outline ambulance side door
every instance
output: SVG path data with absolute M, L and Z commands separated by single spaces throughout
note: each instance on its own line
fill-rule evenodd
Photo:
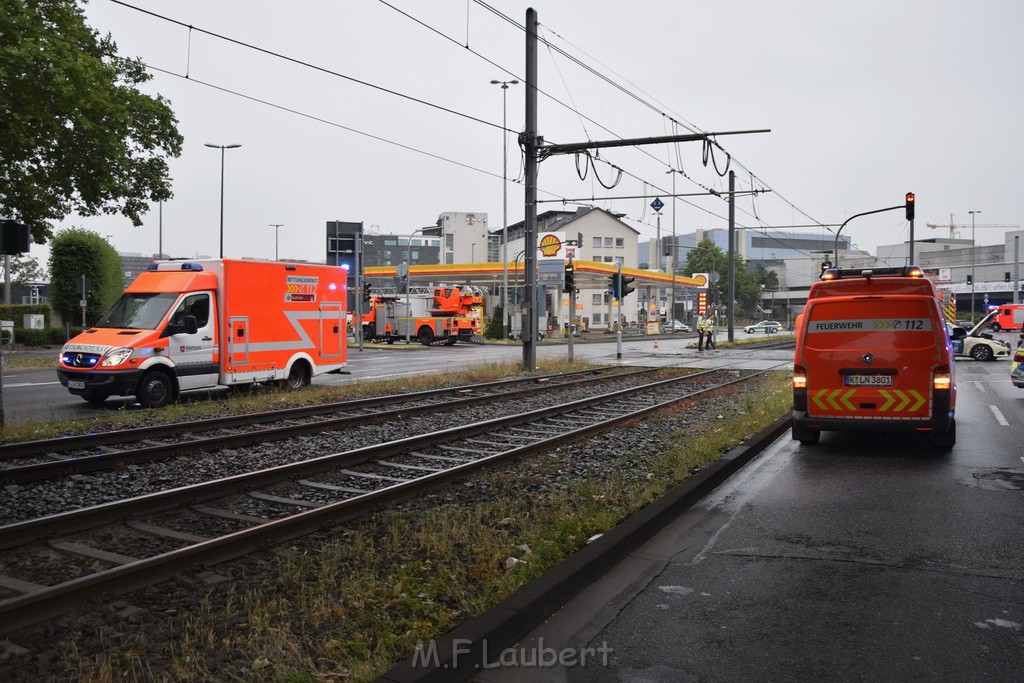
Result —
M 217 386 L 219 373 L 216 355 L 216 310 L 211 293 L 207 292 L 190 294 L 183 298 L 170 317 L 167 330 L 169 334 L 168 346 L 169 356 L 175 365 L 180 389 L 185 390 Z M 196 330 L 193 334 L 187 330 L 186 319 L 189 315 L 195 319 Z

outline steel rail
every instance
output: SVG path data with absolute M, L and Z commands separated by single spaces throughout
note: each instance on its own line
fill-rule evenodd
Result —
M 577 375 L 596 374 L 607 372 L 615 368 L 594 368 L 586 370 L 516 378 L 405 393 L 328 403 L 315 406 L 305 406 L 229 416 L 104 432 L 68 436 L 39 440 L 0 444 L 0 461 L 62 451 L 179 435 L 183 432 L 196 432 L 237 427 L 250 428 L 254 422 L 264 422 L 314 416 L 318 414 L 372 407 L 396 400 L 411 400 L 424 399 L 472 390 L 498 389 L 511 385 L 552 381 Z M 656 368 L 646 368 L 647 372 Z
M 301 417 L 313 417 L 344 410 L 364 410 L 397 403 L 398 407 L 368 414 L 364 413 L 322 419 L 312 422 L 249 430 L 239 433 L 193 439 L 176 443 L 151 445 L 143 447 L 0 469 L 0 481 L 19 484 L 55 478 L 69 474 L 109 469 L 125 463 L 136 463 L 247 445 L 283 440 L 291 437 L 337 430 L 349 425 L 435 412 L 439 404 L 407 405 L 418 401 L 447 396 L 463 396 L 446 401 L 445 407 L 477 405 L 554 388 L 569 387 L 656 372 L 655 368 L 562 381 L 576 374 L 593 374 L 594 370 L 581 373 L 563 373 L 531 379 L 470 385 L 333 404 L 329 411 L 317 406 L 300 413 L 295 409 L 257 413 L 255 422 L 286 421 Z M 534 386 L 504 392 L 499 389 L 528 383 Z M 233 417 L 232 426 L 251 425 Z M 465 394 L 483 390 L 495 393 L 466 396 Z M 177 423 L 179 430 L 189 428 L 187 424 Z M 198 430 L 209 431 L 223 427 L 215 427 Z
M 240 557 L 268 544 L 283 542 L 362 515 L 382 505 L 409 498 L 417 492 L 439 487 L 479 470 L 589 436 L 677 403 L 764 375 L 765 370 L 678 396 L 661 399 L 635 410 L 627 410 L 587 425 L 419 477 L 222 536 L 102 571 L 0 602 L 0 632 L 8 632 L 62 614 L 80 602 L 110 592 L 121 593 L 148 586 L 200 564 L 209 565 Z M 382 457 L 440 442 L 446 442 L 585 409 L 599 403 L 606 408 L 625 401 L 637 394 L 671 386 L 722 371 L 714 370 L 666 380 L 514 416 L 493 419 L 476 424 L 330 456 L 200 485 L 34 520 L 1 529 L 7 544 L 16 526 L 25 539 L 58 532 L 62 535 L 87 527 L 74 519 L 89 518 L 91 527 L 138 512 L 152 513 L 173 506 L 172 500 L 203 500 L 240 491 L 238 485 L 247 488 L 333 468 L 343 461 L 367 461 L 373 455 Z

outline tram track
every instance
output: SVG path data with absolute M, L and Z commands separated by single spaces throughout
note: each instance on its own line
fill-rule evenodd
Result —
M 57 478 L 71 474 L 106 470 L 124 465 L 282 440 L 303 435 L 321 433 L 366 423 L 426 414 L 441 408 L 451 409 L 482 404 L 548 390 L 553 387 L 571 387 L 651 374 L 655 369 L 646 368 L 625 372 L 612 372 L 607 369 L 596 369 L 457 386 L 392 395 L 179 423 L 0 445 L 0 483 L 19 484 Z
M 0 528 L 0 547 L 35 552 L 51 557 L 55 553 L 87 558 L 94 571 L 48 587 L 28 576 L 13 576 L 9 568 L 32 568 L 32 559 L 3 563 L 0 584 L 8 594 L 21 594 L 0 603 L 0 628 L 10 630 L 59 614 L 81 601 L 111 590 L 123 591 L 151 584 L 198 563 L 209 565 L 361 515 L 374 508 L 450 483 L 471 473 L 594 434 L 676 402 L 748 380 L 760 373 L 737 377 L 736 372 L 718 370 L 669 379 L 517 415 L 486 420 L 433 434 L 416 436 L 257 472 L 29 521 Z M 85 533 L 92 539 L 136 533 L 163 539 L 165 545 L 186 544 L 141 559 L 119 551 L 91 547 L 73 535 Z M 195 528 L 171 528 L 170 519 L 197 515 L 237 523 L 238 529 L 209 538 Z M 113 524 L 118 532 L 96 532 Z

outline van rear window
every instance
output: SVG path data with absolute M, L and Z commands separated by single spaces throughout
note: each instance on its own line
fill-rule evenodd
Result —
M 806 347 L 816 349 L 843 349 L 884 348 L 908 350 L 934 348 L 937 325 L 928 300 L 920 299 L 895 300 L 891 299 L 865 300 L 816 301 L 806 321 L 805 338 Z

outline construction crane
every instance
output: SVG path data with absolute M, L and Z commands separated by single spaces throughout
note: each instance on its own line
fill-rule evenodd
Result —
M 950 239 L 956 238 L 956 229 L 961 228 L 1018 228 L 1021 226 L 1014 224 L 956 224 L 954 220 L 954 215 L 950 213 L 950 220 L 948 225 L 940 224 L 926 223 L 928 228 L 943 228 L 948 227 L 950 232 Z

